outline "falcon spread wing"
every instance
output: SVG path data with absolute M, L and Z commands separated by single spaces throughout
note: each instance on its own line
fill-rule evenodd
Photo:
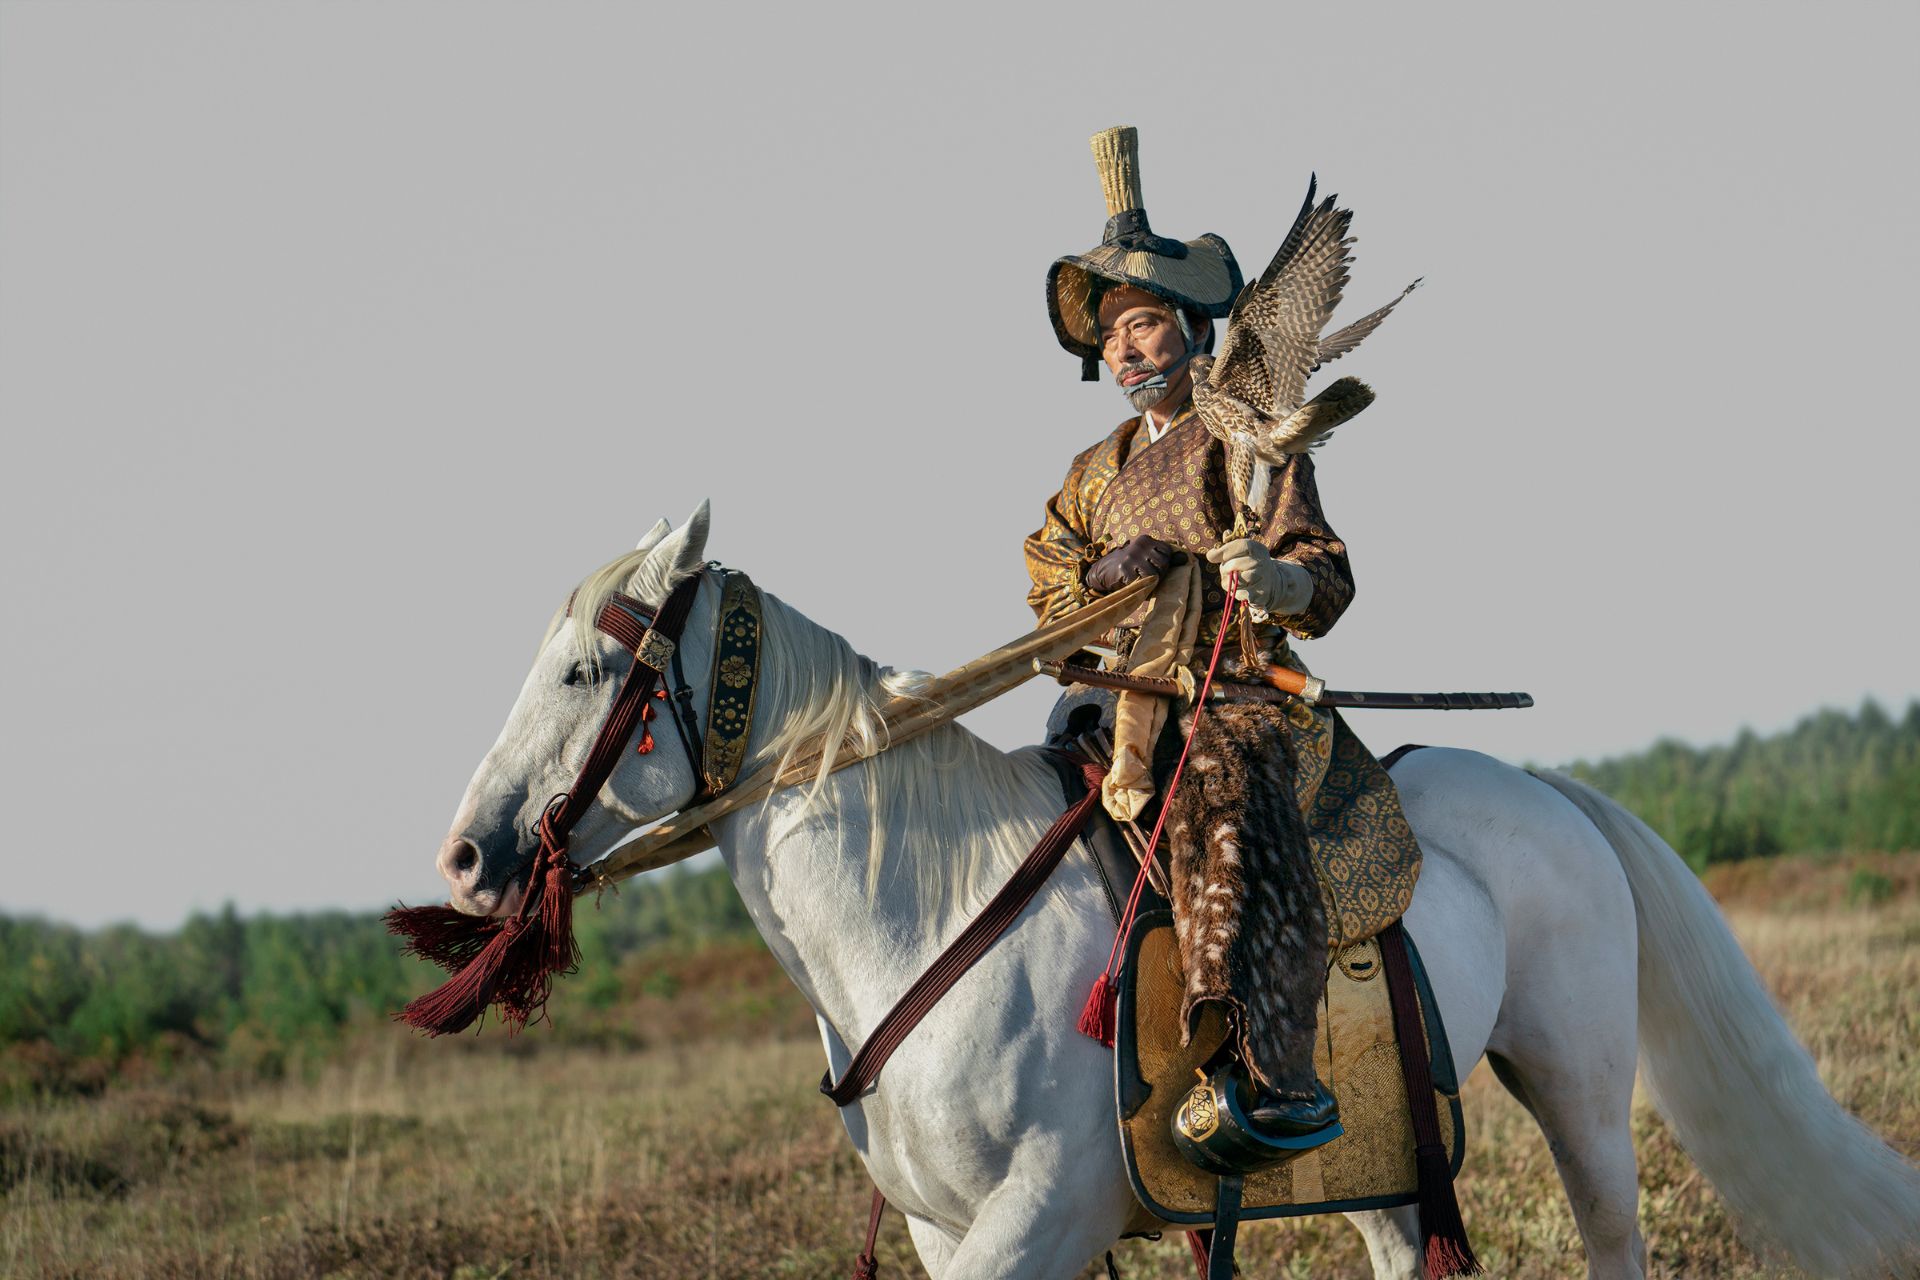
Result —
M 1315 205 L 1316 178 L 1287 237 L 1259 279 L 1244 288 L 1231 309 L 1221 351 L 1207 375 L 1214 389 L 1266 417 L 1283 417 L 1301 406 L 1308 371 L 1318 362 L 1319 337 L 1339 300 L 1348 278 L 1351 211 L 1336 209 L 1334 196 Z
M 1417 280 L 1393 301 L 1323 339 L 1321 333 L 1338 304 L 1348 279 L 1351 211 L 1335 208 L 1337 196 L 1316 203 L 1317 178 L 1282 244 L 1260 278 L 1243 289 L 1233 304 L 1218 357 L 1194 357 L 1194 406 L 1209 431 L 1226 444 L 1228 483 L 1245 516 L 1259 503 L 1254 496 L 1257 461 L 1276 464 L 1323 441 L 1328 432 L 1366 408 L 1374 393 L 1357 379 L 1341 377 L 1304 405 L 1306 380 L 1319 365 L 1353 351 L 1421 281 Z

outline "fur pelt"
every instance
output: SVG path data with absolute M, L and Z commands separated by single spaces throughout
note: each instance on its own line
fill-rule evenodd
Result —
M 1200 1006 L 1219 1000 L 1235 1028 L 1243 1061 L 1257 1081 L 1284 1094 L 1308 1095 L 1314 1086 L 1313 1054 L 1317 1007 L 1326 989 L 1327 923 L 1306 826 L 1295 799 L 1289 741 L 1281 709 L 1258 702 L 1210 705 L 1200 720 L 1179 790 L 1169 801 L 1167 821 L 1176 930 L 1187 979 L 1182 1008 L 1183 1037 L 1189 1038 Z

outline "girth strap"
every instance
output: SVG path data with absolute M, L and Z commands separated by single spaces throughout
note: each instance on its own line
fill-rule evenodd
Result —
M 830 1069 L 822 1078 L 820 1090 L 840 1108 L 851 1104 L 874 1082 L 885 1063 L 911 1031 L 1014 921 L 1068 851 L 1098 802 L 1105 768 L 1076 756 L 1088 789 L 1086 795 L 1061 814 L 993 899 L 886 1014 L 855 1055 L 840 1081 L 834 1084 Z

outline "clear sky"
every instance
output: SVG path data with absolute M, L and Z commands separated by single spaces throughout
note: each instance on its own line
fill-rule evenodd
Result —
M 1915 410 L 1915 10 L 1910 6 L 1340 6 L 1303 23 L 1281 5 L 928 7 L 386 4 L 5 4 L 0 9 L 0 540 L 6 590 L 1 761 L 12 830 L 0 911 L 171 925 L 195 908 L 367 907 L 440 895 L 431 859 L 467 777 L 503 721 L 543 623 L 574 581 L 665 515 L 714 500 L 713 552 L 886 662 L 944 670 L 1028 629 L 1020 548 L 1070 459 L 1128 413 L 1111 384 L 1086 385 L 1050 335 L 1041 294 L 1048 262 L 1096 243 L 1105 217 L 1086 137 L 1106 125 L 1139 125 L 1147 209 L 1161 234 L 1223 233 L 1253 273 L 1283 234 L 1312 170 L 1357 213 L 1351 317 L 1421 274 L 1429 281 L 1341 371 L 1370 380 L 1380 400 L 1320 455 L 1324 505 L 1353 550 L 1358 600 L 1307 658 L 1335 687 L 1531 690 L 1532 712 L 1351 717 L 1378 751 L 1412 738 L 1545 762 L 1778 728 L 1814 707 L 1915 695 Z M 1049 694 L 1032 685 L 970 721 L 1005 747 L 1037 738 Z

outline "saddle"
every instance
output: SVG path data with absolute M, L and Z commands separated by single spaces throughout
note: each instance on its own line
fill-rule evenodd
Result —
M 1397 923 L 1388 932 L 1342 949 L 1334 958 L 1320 1015 L 1314 1066 L 1338 1100 L 1343 1134 L 1278 1166 L 1244 1177 L 1237 1218 L 1264 1218 L 1385 1208 L 1414 1203 L 1419 1199 L 1415 1125 L 1401 1053 L 1417 1053 L 1425 1066 L 1449 1174 L 1457 1173 L 1464 1154 L 1464 1130 L 1458 1082 L 1446 1036 L 1411 939 Z M 1173 1143 L 1173 1115 L 1228 1034 L 1217 1006 L 1206 1006 L 1190 1044 L 1181 1046 L 1178 1017 L 1184 983 L 1170 910 L 1140 916 L 1129 938 L 1121 985 L 1115 1056 L 1116 1104 L 1129 1177 L 1141 1208 L 1157 1222 L 1188 1227 L 1216 1224 L 1223 1180 L 1189 1162 Z M 1402 944 L 1412 973 L 1420 1042 L 1407 1049 L 1398 1039 L 1383 947 Z
M 1465 1131 L 1455 1064 L 1417 949 L 1398 920 L 1362 940 L 1335 946 L 1318 1020 L 1315 1071 L 1338 1098 L 1343 1135 L 1273 1168 L 1240 1177 L 1218 1177 L 1187 1161 L 1173 1141 L 1174 1115 L 1227 1039 L 1228 1027 L 1217 1006 L 1206 1005 L 1190 1044 L 1182 1045 L 1178 1018 L 1185 984 L 1170 904 L 1150 883 L 1127 943 L 1120 985 L 1114 1065 L 1117 1122 L 1137 1208 L 1128 1234 L 1149 1236 L 1167 1228 L 1213 1229 L 1211 1274 L 1230 1274 L 1233 1233 L 1239 1220 L 1422 1205 L 1423 1235 L 1442 1180 L 1453 1222 L 1451 1182 L 1464 1157 Z M 1117 922 L 1139 864 L 1123 831 L 1098 809 L 1082 834 Z M 1062 786 L 1070 797 L 1085 787 L 1062 768 Z M 1388 767 L 1406 753 L 1404 748 L 1387 757 Z

